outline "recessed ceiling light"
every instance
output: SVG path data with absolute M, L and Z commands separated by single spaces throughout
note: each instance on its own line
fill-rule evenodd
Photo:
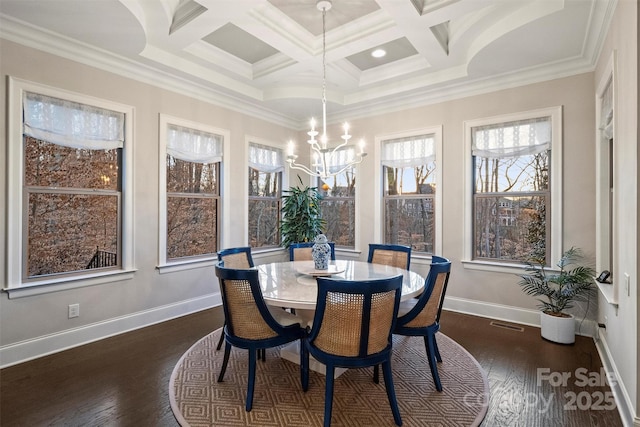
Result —
M 375 58 L 380 58 L 385 56 L 386 55 L 386 51 L 382 49 L 376 49 L 371 52 L 371 56 Z

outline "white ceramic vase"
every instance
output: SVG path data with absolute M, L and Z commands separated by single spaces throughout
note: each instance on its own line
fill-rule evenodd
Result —
M 541 316 L 540 320 L 541 326 L 541 335 L 543 338 L 553 342 L 564 344 L 571 344 L 575 342 L 575 321 L 573 315 L 567 315 L 570 317 L 562 317 L 554 316 L 541 312 Z

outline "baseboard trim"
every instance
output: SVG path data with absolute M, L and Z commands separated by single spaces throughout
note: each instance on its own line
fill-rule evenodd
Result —
M 174 303 L 87 325 L 7 345 L 0 347 L 0 369 L 10 366 L 99 340 L 183 316 L 216 306 L 221 304 L 221 298 L 220 293 L 214 293 L 195 298 Z
M 621 381 L 615 381 L 615 383 L 610 384 L 620 416 L 625 427 L 640 427 L 640 418 L 634 415 L 633 405 L 626 389 Z M 604 336 L 600 335 L 595 340 L 595 344 L 604 368 L 606 372 L 613 372 L 616 378 L 621 378 L 620 374 L 610 352 L 608 344 Z
M 515 323 L 536 327 L 540 327 L 540 313 L 538 310 L 528 309 L 468 299 L 447 296 L 444 302 L 443 309 L 456 312 Z M 597 335 L 597 322 L 590 320 L 576 318 L 576 334 L 595 338 Z

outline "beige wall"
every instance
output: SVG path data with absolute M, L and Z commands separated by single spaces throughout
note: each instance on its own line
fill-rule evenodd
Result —
M 518 278 L 512 273 L 495 273 L 466 269 L 462 266 L 464 235 L 463 231 L 464 159 L 467 154 L 464 149 L 463 121 L 563 105 L 564 117 L 564 215 L 562 239 L 565 247 L 580 246 L 590 255 L 594 254 L 595 202 L 594 188 L 595 182 L 592 167 L 594 163 L 593 142 L 594 110 L 593 85 L 593 75 L 589 73 L 572 77 L 471 97 L 367 119 L 353 121 L 351 125 L 354 135 L 365 128 L 367 141 L 373 141 L 376 135 L 439 125 L 443 125 L 443 182 L 438 185 L 438 190 L 443 192 L 443 246 L 441 255 L 450 258 L 453 263 L 448 296 L 495 304 L 535 309 L 536 301 L 525 295 L 516 284 Z M 368 195 L 373 194 L 374 183 L 373 166 L 368 156 L 364 162 L 358 182 L 358 193 Z M 362 231 L 359 241 L 360 247 L 366 250 L 367 244 L 376 226 L 371 215 L 360 216 Z M 362 211 L 368 213 L 374 211 L 373 198 L 365 196 L 362 200 Z
M 260 136 L 276 143 L 286 141 L 296 135 L 301 142 L 300 133 L 149 85 L 11 43 L 3 41 L 0 65 L 3 78 L 8 75 L 135 106 L 135 262 L 137 271 L 133 280 L 11 300 L 4 293 L 0 295 L 0 349 L 7 349 L 16 343 L 36 341 L 45 336 L 61 338 L 59 347 L 75 345 L 79 336 L 74 328 L 110 324 L 118 330 L 104 329 L 113 333 L 141 325 L 135 322 L 141 313 L 169 312 L 168 307 L 214 295 L 218 291 L 211 267 L 160 275 L 156 269 L 158 254 L 158 113 L 163 113 L 231 130 L 230 166 L 232 171 L 231 192 L 225 202 L 231 204 L 234 212 L 228 232 L 228 246 L 246 245 L 246 228 L 243 216 L 235 213 L 245 205 L 245 135 Z M 515 309 L 535 314 L 535 300 L 523 294 L 516 284 L 517 278 L 513 273 L 498 273 L 465 269 L 461 263 L 463 241 L 463 163 L 464 155 L 463 122 L 467 120 L 541 108 L 564 106 L 564 246 L 581 246 L 587 253 L 594 254 L 595 182 L 592 167 L 594 160 L 594 102 L 593 73 L 579 75 L 413 109 L 401 112 L 352 121 L 353 135 L 364 136 L 370 145 L 378 135 L 433 126 L 443 125 L 443 181 L 438 189 L 444 193 L 443 243 L 442 254 L 453 260 L 453 271 L 448 295 L 454 301 L 471 303 L 469 307 L 482 309 L 488 307 L 492 313 L 504 313 L 503 318 L 511 318 Z M 367 157 L 359 170 L 358 190 L 360 205 L 358 248 L 362 252 L 342 255 L 365 259 L 367 245 L 378 231 L 373 221 L 375 165 L 372 157 Z M 81 317 L 67 320 L 67 305 L 80 302 Z M 428 270 L 427 261 L 412 261 L 415 270 L 424 274 Z M 5 102 L 0 107 L 0 126 L 6 126 Z M 281 259 L 285 253 L 272 253 L 262 260 Z M 0 277 L 6 277 L 3 255 Z M 7 155 L 4 138 L 1 157 Z M 3 190 L 3 206 L 9 203 Z M 4 241 L 7 233 L 3 225 L 1 233 Z M 7 89 L 2 86 L 3 100 Z
M 594 89 L 604 76 L 609 61 L 614 51 L 617 59 L 614 76 L 617 89 L 614 102 L 615 119 L 614 128 L 614 187 L 615 191 L 614 202 L 614 246 L 615 264 L 612 270 L 620 289 L 617 309 L 600 297 L 598 318 L 601 323 L 607 318 L 607 329 L 601 331 L 601 345 L 605 352 L 610 354 L 612 365 L 621 384 L 621 390 L 636 419 L 636 423 L 640 423 L 637 417 L 640 400 L 639 386 L 638 333 L 638 316 L 637 267 L 639 259 L 638 246 L 638 45 L 638 5 L 636 1 L 622 0 L 618 4 L 595 72 Z M 623 272 L 630 275 L 630 291 L 627 296 L 622 281 Z
M 138 327 L 138 316 L 157 321 L 165 313 L 175 313 L 196 305 L 196 301 L 217 294 L 218 287 L 211 267 L 164 274 L 160 274 L 156 268 L 158 261 L 158 221 L 159 203 L 158 176 L 159 172 L 158 143 L 159 113 L 163 113 L 230 131 L 231 147 L 225 166 L 236 172 L 230 182 L 230 192 L 224 202 L 231 205 L 232 213 L 229 230 L 223 230 L 227 245 L 234 246 L 246 244 L 246 227 L 237 211 L 242 212 L 246 193 L 245 168 L 245 135 L 262 135 L 266 140 L 286 141 L 298 134 L 292 130 L 146 84 L 2 40 L 0 70 L 4 81 L 10 76 L 129 105 L 134 106 L 134 199 L 135 277 L 131 280 L 9 300 L 6 293 L 0 294 L 0 347 L 115 319 L 117 322 L 101 327 L 107 333 L 115 333 L 114 329 Z M 2 128 L 1 169 L 6 172 L 6 83 L 0 89 L 3 101 L 0 105 L 0 124 Z M 2 242 L 6 242 L 5 207 L 13 201 L 6 200 L 7 191 L 2 191 Z M 80 318 L 67 319 L 67 306 L 75 303 L 80 303 Z M 92 336 L 88 330 L 86 335 L 78 332 L 61 338 L 61 346 L 72 345 L 75 336 Z M 6 276 L 5 255 L 3 251 L 0 271 L 3 287 Z M 6 175 L 2 172 L 2 187 L 6 187 Z M 195 301 L 174 307 L 184 301 Z

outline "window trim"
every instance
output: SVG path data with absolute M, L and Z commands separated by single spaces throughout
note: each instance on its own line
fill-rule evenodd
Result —
M 132 277 L 134 270 L 134 251 L 135 231 L 133 225 L 134 202 L 133 197 L 133 128 L 135 108 L 130 106 L 13 77 L 9 75 L 8 86 L 7 149 L 7 200 L 12 202 L 7 206 L 6 281 L 3 290 L 10 293 L 9 298 L 45 293 L 60 290 L 118 281 Z M 123 177 L 122 200 L 123 204 L 121 233 L 122 261 L 121 269 L 97 272 L 93 274 L 66 275 L 62 277 L 24 280 L 22 268 L 23 240 L 23 176 L 22 123 L 22 101 L 24 92 L 32 92 L 121 112 L 125 114 L 125 142 L 123 150 Z
M 384 235 L 383 230 L 384 225 L 383 216 L 384 213 L 383 198 L 383 166 L 381 163 L 381 156 L 383 143 L 388 140 L 424 135 L 434 135 L 436 172 L 435 219 L 434 254 L 441 254 L 443 249 L 443 195 L 444 191 L 443 180 L 443 125 L 437 125 L 422 128 L 380 135 L 376 135 L 373 157 L 375 166 L 374 183 L 374 194 L 378 195 L 374 199 L 374 224 L 379 224 L 374 230 L 373 241 L 382 241 Z M 431 254 L 420 252 L 416 252 L 416 256 L 421 257 L 430 257 Z
M 595 249 L 596 259 L 596 271 L 609 270 L 612 274 L 611 283 L 605 283 L 595 282 L 598 288 L 607 302 L 612 305 L 617 306 L 619 297 L 621 279 L 615 265 L 617 258 L 615 239 L 617 235 L 616 206 L 616 182 L 612 167 L 615 159 L 617 82 L 616 77 L 617 57 L 615 49 L 611 55 L 597 87 L 595 97 L 596 114 L 595 129 L 596 159 L 596 245 Z M 605 140 L 602 135 L 601 124 L 602 104 L 605 91 L 610 83 L 612 94 L 612 136 L 610 140 Z
M 179 271 L 202 267 L 211 266 L 217 258 L 216 254 L 180 258 L 173 260 L 167 260 L 167 234 L 166 224 L 167 218 L 166 205 L 167 201 L 166 178 L 167 132 L 169 124 L 223 136 L 223 159 L 219 167 L 219 188 L 220 192 L 219 197 L 217 225 L 217 237 L 218 245 L 216 251 L 225 246 L 223 240 L 225 236 L 223 230 L 228 230 L 230 226 L 230 204 L 224 202 L 224 196 L 231 193 L 228 189 L 230 180 L 228 175 L 230 168 L 225 166 L 230 148 L 230 131 L 166 114 L 160 112 L 159 117 L 159 219 L 158 228 L 159 232 L 158 241 L 158 264 L 157 268 L 161 274 L 169 272 Z
M 472 129 L 476 127 L 544 117 L 550 117 L 552 129 L 550 176 L 551 219 L 549 224 L 551 233 L 550 240 L 550 256 L 549 263 L 561 257 L 563 239 L 562 232 L 562 144 L 562 106 L 551 107 L 484 118 L 469 120 L 463 122 L 464 134 L 464 193 L 463 256 L 462 261 L 465 268 L 513 273 L 515 267 L 521 270 L 523 264 L 517 263 L 507 263 L 484 260 L 473 260 L 473 193 L 474 187 L 473 176 Z

